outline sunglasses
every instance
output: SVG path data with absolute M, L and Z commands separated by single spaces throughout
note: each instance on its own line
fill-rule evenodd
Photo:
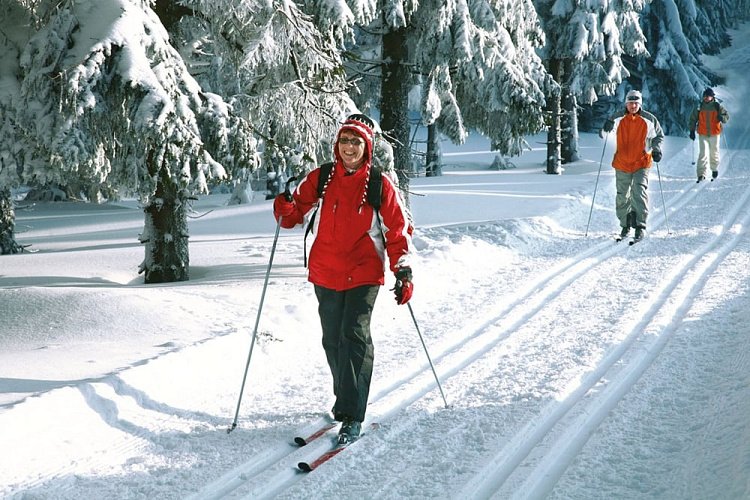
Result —
M 350 144 L 354 146 L 359 146 L 365 143 L 364 142 L 364 141 L 360 139 L 352 138 L 353 139 L 346 138 L 342 138 L 338 140 L 338 144 L 348 145 Z

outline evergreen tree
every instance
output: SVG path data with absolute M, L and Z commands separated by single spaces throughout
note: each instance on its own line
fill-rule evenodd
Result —
M 731 43 L 727 30 L 735 26 L 739 19 L 747 19 L 748 9 L 746 0 L 661 0 L 652 2 L 644 9 L 640 21 L 642 29 L 647 38 L 647 53 L 636 57 L 626 57 L 625 62 L 630 72 L 628 79 L 619 87 L 617 99 L 598 103 L 599 113 L 607 114 L 622 104 L 625 93 L 631 88 L 642 90 L 644 98 L 644 108 L 656 114 L 666 134 L 686 136 L 689 114 L 699 101 L 703 90 L 708 86 L 720 84 L 722 79 L 703 64 L 701 54 L 714 54 Z M 600 127 L 603 120 L 588 119 L 587 124 L 592 130 Z M 595 116 L 597 109 L 593 107 L 589 117 Z
M 630 0 L 619 2 L 593 2 L 582 0 L 535 0 L 535 4 L 543 25 L 548 42 L 542 50 L 542 55 L 552 76 L 559 85 L 559 91 L 550 93 L 547 97 L 548 126 L 548 141 L 547 173 L 558 174 L 562 171 L 559 164 L 577 160 L 578 104 L 591 104 L 601 96 L 612 95 L 620 83 L 629 75 L 622 58 L 627 54 L 633 56 L 645 53 L 645 37 L 640 27 L 638 14 L 647 0 Z
M 712 2 L 708 9 L 697 5 L 694 0 L 663 0 L 649 4 L 643 14 L 641 23 L 648 38 L 647 47 L 651 56 L 636 58 L 637 70 L 632 73 L 631 85 L 642 88 L 645 107 L 658 117 L 666 134 L 687 136 L 688 117 L 706 87 L 720 83 L 721 79 L 710 71 L 701 60 L 699 56 L 707 50 L 714 54 L 730 43 L 726 30 L 728 26 L 719 20 L 720 2 Z M 714 19 L 715 24 L 711 24 L 709 19 Z
M 18 77 L 20 70 L 19 62 L 23 49 L 33 34 L 36 22 L 43 14 L 33 9 L 33 2 L 18 1 L 0 4 L 0 225 L 0 255 L 21 252 L 24 247 L 15 240 L 15 215 L 11 189 L 19 187 L 21 180 L 19 173 L 24 162 L 34 161 L 33 156 L 34 146 L 16 125 L 13 102 L 20 92 Z
M 335 26 L 329 28 L 330 36 L 321 34 L 310 18 L 299 10 L 296 3 L 284 0 L 250 2 L 239 0 L 186 0 L 180 3 L 188 8 L 172 26 L 172 38 L 197 81 L 204 87 L 220 94 L 248 121 L 255 136 L 259 138 L 259 159 L 266 169 L 270 181 L 269 198 L 279 193 L 287 176 L 301 174 L 318 164 L 332 159 L 332 143 L 338 128 L 347 115 L 358 110 L 346 92 L 352 86 L 346 82 L 336 41 L 340 42 L 343 33 Z M 249 170 L 236 163 L 233 178 L 247 180 Z
M 455 143 L 462 143 L 472 128 L 491 138 L 493 147 L 502 154 L 520 154 L 525 144 L 523 136 L 539 131 L 543 124 L 541 106 L 550 80 L 534 50 L 544 41 L 531 1 L 510 1 L 488 2 L 484 0 L 449 2 L 442 0 L 372 2 L 368 1 L 352 1 L 345 4 L 328 0 L 307 2 L 305 9 L 313 14 L 319 27 L 333 27 L 329 32 L 346 42 L 345 62 L 350 77 L 358 82 L 352 98 L 362 110 L 379 110 L 382 129 L 391 141 L 400 184 L 407 187 L 412 163 L 409 110 L 418 110 L 423 125 L 433 126 Z M 419 91 L 418 98 L 410 99 L 416 87 Z
M 12 103 L 12 117 L 20 146 L 2 140 L 3 158 L 11 156 L 23 182 L 83 185 L 90 198 L 99 193 L 108 199 L 137 194 L 145 205 L 146 223 L 140 238 L 147 251 L 140 269 L 147 283 L 187 280 L 189 276 L 187 213 L 189 200 L 197 193 L 206 191 L 208 180 L 227 177 L 222 161 L 246 162 L 255 149 L 249 128 L 217 94 L 204 93 L 189 73 L 154 12 L 141 0 L 79 0 L 57 3 L 47 22 L 32 36 L 24 48 L 17 74 L 19 90 L 3 101 Z

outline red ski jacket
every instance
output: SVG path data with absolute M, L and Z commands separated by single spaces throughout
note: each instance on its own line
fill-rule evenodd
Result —
M 310 251 L 308 266 L 308 280 L 314 284 L 338 291 L 349 289 L 364 285 L 383 285 L 386 254 L 389 260 L 390 269 L 394 274 L 400 267 L 409 266 L 409 256 L 411 252 L 413 227 L 410 216 L 396 186 L 386 173 L 382 175 L 381 208 L 377 211 L 368 204 L 366 189 L 370 166 L 369 161 L 353 173 L 348 173 L 339 159 L 335 164 L 332 176 L 323 196 L 319 201 L 317 189 L 320 169 L 315 169 L 303 178 L 293 193 L 296 208 L 291 215 L 282 218 L 282 227 L 291 228 L 304 223 L 305 215 L 319 203 L 312 231 L 315 238 Z

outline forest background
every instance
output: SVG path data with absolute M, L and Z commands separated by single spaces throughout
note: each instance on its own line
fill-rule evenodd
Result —
M 145 228 L 139 237 L 146 252 L 139 270 L 147 284 L 189 280 L 187 213 L 195 195 L 218 189 L 233 189 L 232 203 L 247 202 L 260 193 L 267 198 L 278 194 L 289 177 L 302 174 L 331 157 L 331 140 L 343 118 L 353 112 L 366 112 L 380 121 L 376 163 L 397 178 L 408 201 L 409 179 L 415 174 L 441 175 L 441 141 L 461 144 L 472 131 L 490 139 L 499 169 L 528 148 L 525 137 L 547 131 L 546 172 L 559 176 L 563 164 L 577 160 L 578 130 L 597 130 L 606 115 L 619 106 L 629 88 L 643 91 L 644 107 L 657 115 L 667 134 L 686 136 L 687 117 L 705 87 L 722 82 L 699 58 L 732 44 L 728 31 L 750 15 L 748 0 L 524 0 L 394 1 L 360 0 L 257 1 L 237 0 L 9 0 L 0 6 L 0 252 L 6 254 L 24 251 L 14 232 L 14 190 L 24 186 L 41 199 L 81 199 L 100 203 L 135 195 L 145 210 Z M 427 143 L 415 143 L 417 128 L 427 127 Z

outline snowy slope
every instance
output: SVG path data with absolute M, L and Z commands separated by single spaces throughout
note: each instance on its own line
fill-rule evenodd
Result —
M 329 446 L 328 436 L 298 449 L 291 438 L 316 431 L 332 403 L 331 384 L 320 342 L 315 299 L 302 267 L 302 229 L 281 232 L 235 431 L 226 433 L 233 421 L 275 230 L 269 202 L 227 207 L 222 196 L 201 199 L 191 224 L 191 281 L 147 287 L 135 273 L 144 251 L 136 240 L 144 214 L 134 205 L 37 204 L 18 208 L 19 239 L 37 252 L 0 258 L 0 395 L 0 496 L 13 499 L 184 498 L 640 498 L 750 498 L 750 279 L 750 129 L 742 114 L 747 102 L 748 43 L 737 33 L 735 50 L 710 61 L 730 78 L 717 92 L 733 116 L 724 135 L 721 174 L 717 182 L 696 184 L 690 140 L 667 137 L 665 158 L 651 177 L 651 214 L 648 239 L 632 247 L 612 241 L 615 233 L 613 174 L 608 164 L 613 146 L 592 135 L 582 135 L 582 159 L 556 178 L 543 173 L 543 137 L 532 138 L 533 151 L 516 160 L 516 170 L 488 171 L 492 158 L 480 140 L 455 150 L 443 178 L 415 178 L 411 184 L 417 248 L 413 310 L 450 407 L 446 409 L 408 309 L 395 303 L 384 286 L 374 315 L 375 371 L 367 421 L 381 424 L 349 449 L 309 475 L 296 472 L 296 463 L 312 459 Z

